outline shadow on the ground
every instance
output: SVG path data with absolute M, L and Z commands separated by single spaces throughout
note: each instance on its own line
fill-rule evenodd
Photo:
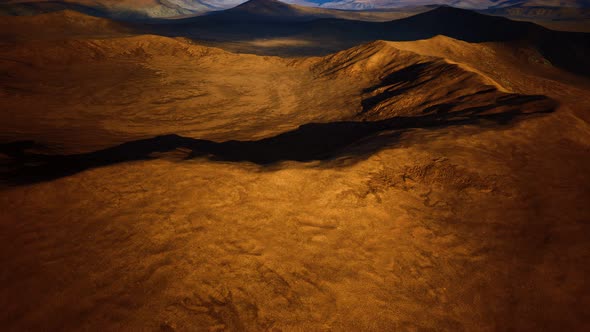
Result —
M 476 124 L 483 126 L 492 126 L 509 124 L 519 119 L 537 114 L 552 112 L 556 107 L 556 103 L 547 97 L 541 96 L 508 95 L 499 99 L 493 104 L 449 112 L 432 107 L 429 114 L 410 117 L 396 117 L 375 121 L 347 121 L 327 123 L 310 123 L 293 130 L 275 136 L 254 141 L 233 141 L 217 142 L 180 136 L 173 134 L 132 141 L 101 150 L 87 153 L 67 155 L 52 155 L 26 152 L 35 146 L 34 142 L 18 142 L 0 145 L 0 152 L 10 158 L 1 175 L 2 181 L 8 184 L 15 185 L 45 181 L 67 176 L 89 169 L 126 162 L 160 158 L 157 154 L 182 149 L 190 151 L 187 159 L 201 157 L 205 157 L 212 160 L 232 162 L 250 162 L 262 165 L 269 165 L 282 161 L 320 161 L 344 157 L 359 158 L 375 152 L 385 147 L 394 145 L 396 135 L 378 135 L 386 132 L 395 133 L 417 128 L 440 128 L 459 125 Z M 533 111 L 522 111 L 527 103 L 535 102 Z M 439 105 L 446 110 L 448 105 Z

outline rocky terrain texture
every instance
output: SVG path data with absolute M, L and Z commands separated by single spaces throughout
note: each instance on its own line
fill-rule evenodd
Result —
M 246 39 L 235 53 L 227 39 L 202 43 L 191 38 L 138 33 L 137 27 L 70 11 L 1 20 L 0 74 L 0 264 L 0 322 L 4 330 L 319 331 L 427 331 L 582 331 L 590 329 L 589 248 L 590 216 L 590 107 L 588 78 L 570 67 L 556 66 L 529 41 L 470 41 L 435 35 L 418 41 L 370 41 L 328 54 L 304 38 L 301 56 L 280 57 L 264 55 L 265 45 L 294 45 L 291 35 L 269 40 Z M 256 53 L 248 52 L 255 40 L 260 45 Z

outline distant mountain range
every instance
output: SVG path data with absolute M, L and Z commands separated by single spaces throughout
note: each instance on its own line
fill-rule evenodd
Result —
M 590 7 L 590 0 L 336 0 L 332 1 L 314 0 L 293 0 L 288 2 L 299 4 L 310 3 L 327 8 L 363 10 L 370 9 L 395 8 L 414 6 L 439 5 L 445 5 L 462 8 L 476 9 L 499 8 L 510 6 L 527 6 L 560 7 L 570 7 L 575 8 Z
M 0 14 L 7 15 L 30 15 L 68 9 L 96 16 L 103 16 L 122 19 L 132 19 L 156 17 L 169 17 L 195 15 L 232 8 L 247 1 L 241 0 L 64 0 L 60 1 L 42 0 L 0 0 Z M 543 13 L 555 12 L 557 8 L 590 8 L 590 0 L 330 0 L 284 0 L 283 2 L 288 4 L 329 9 L 352 10 L 377 10 L 398 9 L 436 5 L 446 5 L 461 8 L 487 10 L 495 10 L 494 14 L 527 13 L 531 15 L 540 12 L 540 8 L 550 8 Z
M 325 12 L 312 10 L 308 8 L 286 4 L 277 0 L 252 0 L 229 10 L 196 17 L 143 24 L 143 33 L 178 37 L 186 37 L 197 40 L 212 40 L 229 45 L 248 41 L 286 39 L 305 41 L 325 45 L 322 55 L 374 40 L 407 41 L 427 39 L 440 35 L 469 42 L 514 42 L 539 52 L 555 66 L 580 74 L 590 76 L 590 59 L 586 56 L 590 47 L 590 34 L 553 31 L 529 22 L 515 21 L 502 17 L 486 15 L 470 10 L 441 6 L 426 12 L 401 19 L 379 22 L 372 22 L 325 17 Z M 288 50 L 272 55 L 289 55 Z M 297 48 L 297 55 L 302 52 L 301 48 Z

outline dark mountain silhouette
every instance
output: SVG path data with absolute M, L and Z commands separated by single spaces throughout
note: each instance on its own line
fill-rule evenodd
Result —
M 579 74 L 590 75 L 590 59 L 586 56 L 590 50 L 590 34 L 554 31 L 529 22 L 512 21 L 506 18 L 486 15 L 467 10 L 443 6 L 428 12 L 416 15 L 408 18 L 385 23 L 386 39 L 395 40 L 410 40 L 430 38 L 438 35 L 442 35 L 469 42 L 495 42 L 518 41 L 523 42 L 536 49 L 554 65 Z
M 578 74 L 590 75 L 590 59 L 586 56 L 590 50 L 590 34 L 554 31 L 532 23 L 511 20 L 506 18 L 486 15 L 472 11 L 444 6 L 438 7 L 430 11 L 403 19 L 386 22 L 371 22 L 326 18 L 316 18 L 304 15 L 294 7 L 274 0 L 253 0 L 235 8 L 210 15 L 160 24 L 146 25 L 147 32 L 172 36 L 184 36 L 193 38 L 235 42 L 266 38 L 290 37 L 315 41 L 318 45 L 317 56 L 345 49 L 359 44 L 376 40 L 407 41 L 432 38 L 437 35 L 444 35 L 452 38 L 470 42 L 518 42 L 536 49 L 554 65 Z M 339 46 L 335 48 L 326 48 L 322 44 L 330 44 L 338 41 Z
M 288 4 L 277 0 L 251 0 L 234 7 L 226 10 L 211 12 L 199 17 L 191 18 L 186 19 L 186 22 L 198 22 L 205 21 L 228 22 L 301 22 L 324 18 L 339 18 L 344 15 L 353 13 L 334 9 L 315 8 Z
M 211 14 L 218 18 L 231 19 L 255 19 L 257 18 L 284 19 L 303 16 L 304 14 L 301 10 L 294 6 L 275 0 L 252 0 L 230 9 Z
M 430 11 L 407 18 L 389 22 L 385 24 L 388 31 L 394 31 L 399 34 L 403 31 L 407 31 L 402 38 L 407 39 L 423 39 L 439 34 L 462 40 L 471 42 L 494 41 L 525 40 L 547 31 L 547 29 L 532 23 L 526 22 L 514 21 L 501 17 L 484 15 L 473 11 L 444 6 L 442 6 Z

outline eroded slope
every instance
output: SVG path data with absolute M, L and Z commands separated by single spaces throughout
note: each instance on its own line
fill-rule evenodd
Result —
M 589 149 L 588 124 L 557 108 L 554 101 L 521 85 L 517 95 L 484 67 L 399 50 L 393 43 L 375 42 L 322 58 L 288 59 L 234 54 L 174 39 L 142 36 L 101 40 L 23 41 L 2 50 L 2 142 L 31 139 L 39 143 L 2 144 L 5 178 L 13 183 L 0 194 L 0 298 L 6 299 L 0 321 L 7 330 L 46 329 L 169 330 L 433 330 L 456 331 L 491 330 L 582 330 L 588 326 L 588 227 Z

